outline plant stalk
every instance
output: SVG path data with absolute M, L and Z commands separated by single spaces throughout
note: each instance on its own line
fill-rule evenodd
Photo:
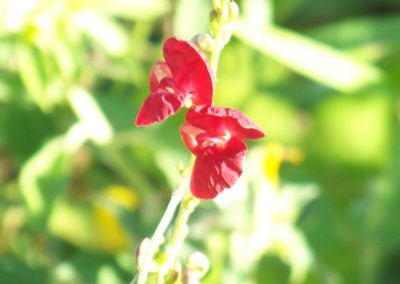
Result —
M 187 189 L 185 193 L 184 197 L 181 203 L 179 211 L 174 225 L 171 234 L 169 241 L 163 256 L 161 258 L 165 258 L 164 263 L 160 267 L 159 272 L 158 279 L 157 283 L 162 284 L 167 274 L 171 269 L 175 263 L 178 256 L 180 250 L 187 235 L 188 235 L 189 229 L 187 224 L 189 217 L 199 203 L 199 199 L 192 196 L 191 192 Z
M 154 256 L 163 240 L 165 232 L 172 220 L 177 207 L 181 201 L 184 195 L 186 188 L 188 188 L 189 181 L 189 177 L 185 177 L 180 183 L 178 187 L 172 194 L 171 198 L 163 215 L 151 239 L 147 248 L 146 247 L 145 255 L 143 259 L 143 263 L 139 264 L 138 270 L 137 283 L 140 284 L 145 284 L 148 276 L 150 263 L 154 258 Z

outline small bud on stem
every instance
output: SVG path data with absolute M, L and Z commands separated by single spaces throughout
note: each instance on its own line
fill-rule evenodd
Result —
M 189 255 L 189 256 L 186 262 L 186 267 L 194 273 L 196 273 L 199 278 L 199 279 L 203 278 L 208 271 L 210 266 L 209 260 L 208 260 L 207 256 L 202 253 L 198 251 L 197 251 Z
M 239 12 L 239 8 L 237 4 L 232 0 L 213 0 L 213 9 L 210 14 L 210 27 L 211 33 L 215 40 L 214 48 L 211 54 L 210 62 L 212 66 L 215 75 L 217 72 L 217 63 L 219 59 L 219 55 L 224 46 L 228 43 L 230 39 L 233 32 L 235 22 L 238 16 Z
M 215 42 L 213 38 L 208 34 L 199 34 L 194 37 L 193 37 L 191 41 L 201 50 L 205 52 L 211 52 L 214 50 L 215 46 Z
M 228 7 L 228 21 L 231 22 L 235 21 L 237 18 L 239 14 L 239 8 L 237 4 L 233 1 L 230 1 L 227 3 Z
M 138 268 L 142 267 L 144 262 L 144 258 L 148 248 L 150 240 L 149 238 L 146 238 L 142 240 L 139 245 L 136 249 L 135 252 L 135 256 L 136 264 L 137 268 Z

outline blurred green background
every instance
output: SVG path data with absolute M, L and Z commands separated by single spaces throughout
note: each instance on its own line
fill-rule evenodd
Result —
M 242 16 L 232 39 L 223 52 L 219 67 L 216 104 L 238 108 L 258 123 L 267 133 L 267 139 L 251 143 L 244 178 L 232 189 L 215 201 L 202 202 L 190 220 L 191 231 L 182 253 L 182 261 L 191 251 L 200 250 L 209 257 L 212 266 L 203 283 L 386 283 L 400 283 L 400 225 L 398 209 L 400 202 L 400 3 L 396 0 L 243 0 L 238 2 Z M 178 159 L 188 164 L 190 156 L 180 140 L 178 128 L 183 119 L 184 111 L 162 124 L 143 129 L 135 129 L 134 122 L 137 110 L 148 93 L 147 75 L 153 62 L 162 59 L 162 43 L 165 38 L 176 34 L 188 40 L 197 33 L 207 32 L 211 1 L 199 0 L 98 0 L 0 0 L 0 283 L 128 283 L 135 272 L 133 252 L 139 241 L 153 232 L 179 176 L 176 167 Z

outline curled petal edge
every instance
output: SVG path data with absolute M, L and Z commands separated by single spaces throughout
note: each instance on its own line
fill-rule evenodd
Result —
M 149 82 L 150 92 L 155 92 L 159 87 L 161 81 L 165 78 L 172 78 L 172 75 L 170 70 L 165 62 L 157 61 L 159 62 L 154 63 L 150 71 L 149 78 Z
M 185 118 L 187 122 L 195 126 L 203 129 L 207 132 L 212 132 L 219 126 L 221 126 L 228 129 L 233 135 L 243 139 L 256 139 L 263 138 L 265 135 L 261 128 L 256 125 L 253 121 L 248 118 L 242 113 L 236 109 L 212 106 L 196 106 L 188 111 Z

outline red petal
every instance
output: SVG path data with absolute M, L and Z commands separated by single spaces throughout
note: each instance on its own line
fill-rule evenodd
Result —
M 172 75 L 170 70 L 166 64 L 165 62 L 157 62 L 155 63 L 154 63 L 150 71 L 149 80 L 150 91 L 153 92 L 159 87 L 159 84 L 161 80 L 167 77 L 172 78 Z
M 242 169 L 245 155 L 247 151 L 246 145 L 239 138 L 232 138 L 226 144 L 225 148 L 221 149 L 217 147 L 209 147 L 205 149 L 196 156 L 191 178 L 190 186 L 192 194 L 199 199 L 211 199 L 224 190 L 233 186 L 242 174 Z
M 196 136 L 201 134 L 205 132 L 203 130 L 193 126 L 188 123 L 186 123 L 180 127 L 180 132 L 182 140 L 186 146 L 193 154 L 197 155 L 199 150 L 201 150 L 196 139 Z
M 220 107 L 206 106 L 199 106 L 189 110 L 186 115 L 186 121 L 195 126 L 204 129 L 207 133 L 214 134 L 222 128 L 226 128 L 234 136 L 244 139 L 257 139 L 265 136 L 264 132 L 252 121 L 239 111 L 234 109 Z
M 163 50 L 164 59 L 170 70 L 174 79 L 176 86 L 184 93 L 193 95 L 192 101 L 196 105 L 210 105 L 212 102 L 212 98 L 214 86 L 214 80 L 211 68 L 206 57 L 195 45 L 188 41 L 183 40 L 176 37 L 168 38 L 164 43 Z
M 170 116 L 174 114 L 182 107 L 183 103 L 182 97 L 176 94 L 172 94 L 165 90 L 161 89 L 157 89 L 156 92 L 149 95 L 142 105 L 137 116 L 136 121 L 136 126 L 147 126 L 154 123 L 160 122 L 164 120 Z

